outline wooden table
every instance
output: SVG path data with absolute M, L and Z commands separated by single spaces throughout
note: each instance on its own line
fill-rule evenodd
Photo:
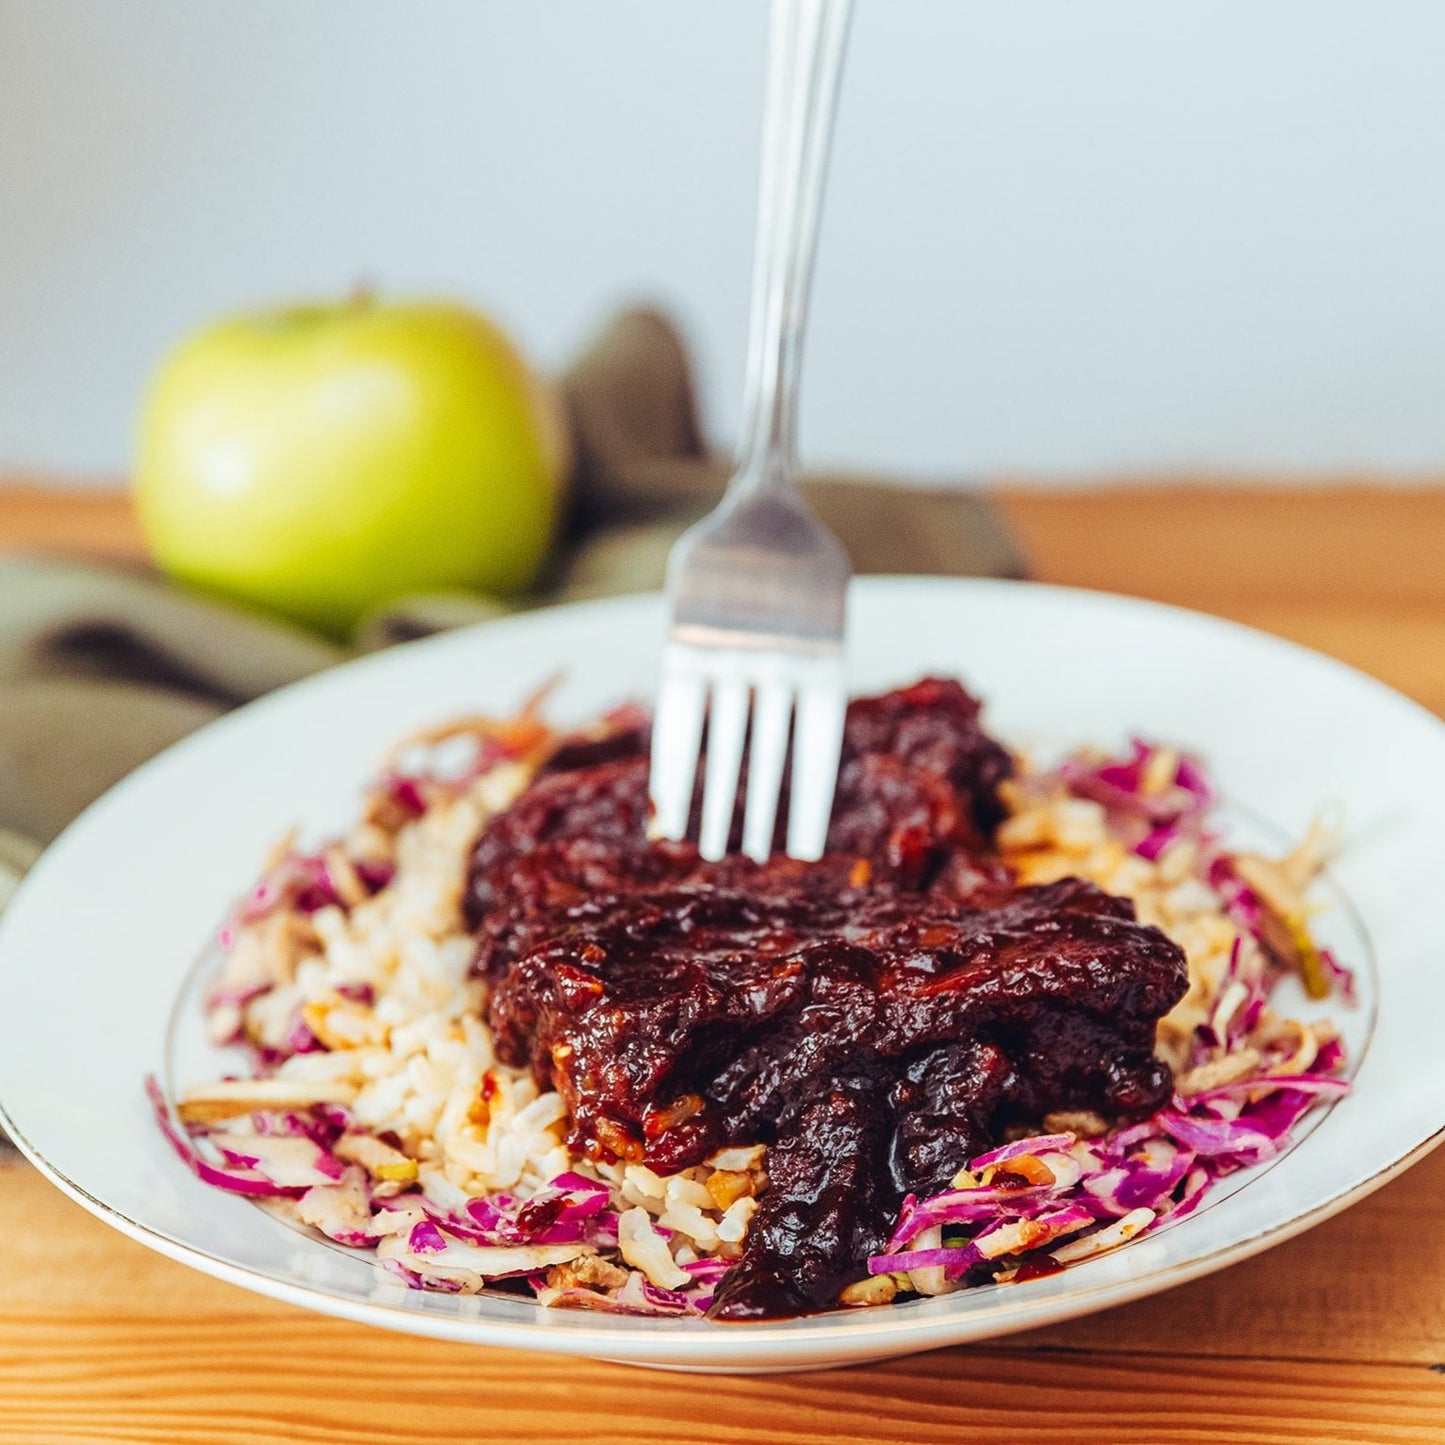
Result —
M 146 1251 L 96 1222 L 12 1156 L 0 1172 L 0 1442 L 388 1442 L 556 1441 L 793 1442 L 987 1440 L 1075 1445 L 1175 1442 L 1424 1442 L 1445 1437 L 1445 1149 L 1345 1214 L 1255 1260 L 1155 1298 L 1053 1329 L 876 1366 L 785 1377 L 688 1377 L 425 1341 L 322 1318 L 211 1280 Z M 1005 490 L 999 495 L 1041 578 L 1181 602 L 1266 628 L 1342 657 L 1445 714 L 1445 491 L 1210 489 L 1117 488 L 1092 495 Z M 127 559 L 139 554 L 133 523 L 118 497 L 56 498 L 0 491 L 0 545 L 20 540 Z

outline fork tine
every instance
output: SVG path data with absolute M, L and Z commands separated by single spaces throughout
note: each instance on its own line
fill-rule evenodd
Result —
M 749 766 L 742 850 L 756 862 L 765 862 L 770 855 L 788 745 L 792 708 L 792 694 L 787 684 L 779 680 L 769 680 L 759 684 L 755 699 L 749 749 Z
M 679 841 L 686 836 L 698 762 L 706 701 L 706 684 L 697 669 L 683 666 L 674 655 L 665 657 L 655 714 L 650 775 L 650 791 L 655 810 L 652 832 L 663 838 Z
M 736 802 L 741 761 L 747 729 L 749 706 L 749 686 L 742 675 L 735 673 L 714 681 L 708 717 L 708 741 L 699 848 L 702 857 L 711 862 L 725 857 Z
M 825 847 L 840 757 L 846 704 L 840 668 L 828 666 L 828 675 L 806 683 L 798 698 L 787 845 L 789 855 L 806 861 L 820 858 Z

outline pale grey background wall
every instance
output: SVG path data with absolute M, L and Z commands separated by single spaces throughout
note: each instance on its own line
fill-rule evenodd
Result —
M 1445 469 L 1445 6 L 1426 0 L 1092 0 L 860 0 L 820 267 L 804 404 L 804 444 L 813 457 L 957 479 L 1002 470 L 1058 475 L 1155 469 Z M 0 0 L 0 466 L 117 473 L 125 464 L 131 415 L 145 371 L 170 338 L 218 311 L 261 300 L 341 291 L 365 277 L 388 289 L 456 292 L 494 310 L 542 363 L 557 365 L 619 299 L 655 295 L 683 316 L 702 356 L 711 424 L 730 432 L 742 366 L 764 21 L 762 0 Z

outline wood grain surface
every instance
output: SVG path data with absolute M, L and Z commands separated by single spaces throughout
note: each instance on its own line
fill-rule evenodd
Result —
M 424 1341 L 321 1318 L 211 1280 L 150 1253 L 95 1221 L 12 1156 L 0 1156 L 0 1232 L 8 1246 L 0 1272 L 0 1443 L 231 1442 L 542 1442 L 809 1442 L 1049 1441 L 1051 1445 L 1162 1445 L 1166 1442 L 1355 1442 L 1360 1445 L 1445 1441 L 1445 1150 L 1352 1209 L 1260 1257 L 1163 1295 L 1084 1320 L 991 1343 L 829 1373 L 762 1378 L 673 1375 Z M 1133 593 L 1194 606 L 1277 632 L 1342 657 L 1445 714 L 1445 490 L 1227 488 L 1134 486 L 1090 493 L 1001 490 L 999 497 L 1041 579 Z M 119 495 L 0 490 L 0 543 L 137 562 L 144 555 L 129 510 Z

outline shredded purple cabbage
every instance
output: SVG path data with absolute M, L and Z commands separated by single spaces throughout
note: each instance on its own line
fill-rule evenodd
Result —
M 1066 1131 L 1011 1141 L 968 1160 L 954 1187 L 927 1198 L 906 1197 L 886 1246 L 866 1263 L 873 1277 L 930 1271 L 949 1285 L 1049 1273 L 1088 1253 L 1090 1238 L 1112 1228 L 1101 1249 L 1138 1226 L 1154 1230 L 1195 1210 L 1218 1178 L 1278 1155 L 1307 1110 L 1346 1094 L 1343 1045 L 1331 1037 L 1289 1073 L 1282 1058 L 1266 1057 L 1244 1077 L 1174 1100 L 1152 1117 L 1086 1140 Z M 179 1125 L 153 1077 L 146 1084 L 161 1129 L 180 1159 L 205 1183 L 241 1196 L 295 1200 L 325 1235 L 349 1247 L 372 1248 L 394 1235 L 381 1265 L 412 1288 L 459 1292 L 458 1270 L 522 1282 L 548 1304 L 628 1315 L 698 1317 L 705 1314 L 732 1260 L 702 1257 L 680 1266 L 691 1282 L 680 1289 L 662 1289 L 633 1268 L 622 1285 L 547 1284 L 555 1251 L 574 1249 L 616 1258 L 620 1213 L 609 1186 L 569 1169 L 526 1200 L 503 1193 L 469 1200 L 461 1211 L 446 1210 L 412 1184 L 383 1182 L 332 1152 L 353 1121 L 342 1105 L 252 1114 L 252 1135 L 210 1134 L 221 1163 L 201 1151 L 197 1137 Z M 1175 843 L 1192 842 L 1200 859 L 1198 875 L 1240 932 L 1209 1015 L 1196 1031 L 1190 1067 L 1236 1055 L 1251 1040 L 1282 974 L 1266 948 L 1266 909 L 1207 826 L 1216 793 L 1199 760 L 1180 753 L 1160 786 L 1159 749 L 1136 737 L 1122 759 L 1067 759 L 1051 776 L 1067 793 L 1102 805 L 1111 835 L 1139 857 L 1155 863 Z M 221 929 L 222 947 L 233 947 L 238 930 L 286 907 L 305 914 L 342 902 L 323 855 L 291 852 L 269 871 Z M 325 1049 L 297 1012 L 280 1050 L 251 1048 L 256 1071 L 265 1075 L 293 1054 Z M 425 812 L 435 779 L 392 773 L 382 779 L 381 791 L 413 818 Z M 207 1008 L 241 1010 L 271 987 L 268 983 L 214 990 Z M 1354 975 L 1327 950 L 1320 949 L 1318 967 L 1331 989 L 1352 1000 Z M 483 738 L 468 778 L 515 754 L 509 743 Z M 356 875 L 371 894 L 389 886 L 392 868 L 353 860 Z M 342 984 L 336 992 L 365 1008 L 376 1000 L 369 984 Z

